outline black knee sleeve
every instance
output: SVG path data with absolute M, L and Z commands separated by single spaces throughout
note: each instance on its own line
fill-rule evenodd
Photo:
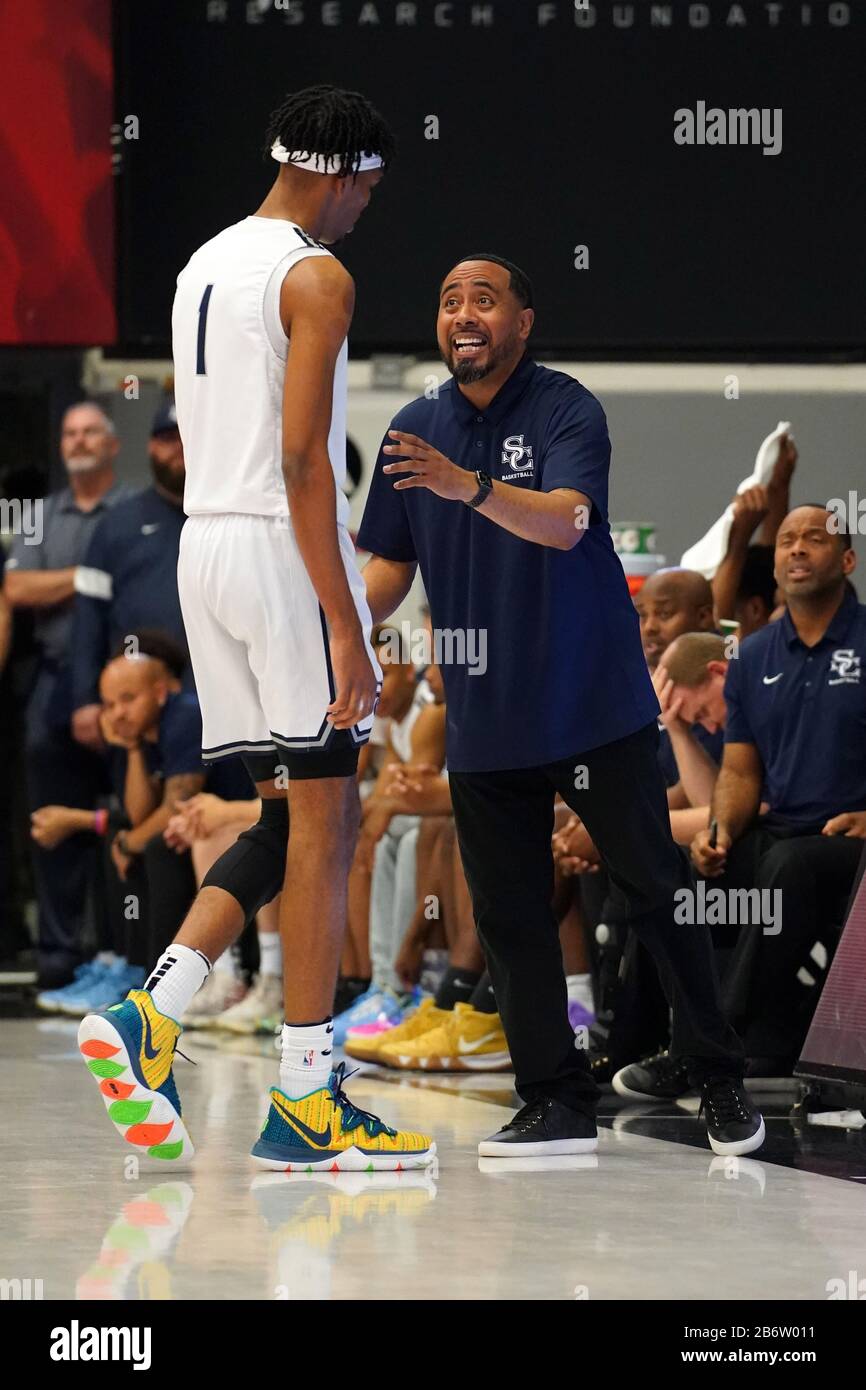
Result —
M 213 865 L 203 880 L 201 887 L 216 886 L 231 894 L 241 906 L 248 924 L 260 908 L 272 900 L 282 889 L 285 875 L 289 824 L 288 805 L 285 797 L 263 799 L 260 820 L 240 835 L 235 843 Z

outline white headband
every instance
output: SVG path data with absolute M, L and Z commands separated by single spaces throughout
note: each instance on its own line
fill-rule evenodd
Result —
M 271 147 L 271 157 L 283 164 L 290 163 L 296 167 L 322 174 L 340 174 L 343 170 L 343 162 L 337 157 L 303 151 L 289 152 L 278 138 Z M 353 173 L 358 173 L 382 167 L 383 161 L 380 155 L 371 153 L 362 153 L 357 169 Z

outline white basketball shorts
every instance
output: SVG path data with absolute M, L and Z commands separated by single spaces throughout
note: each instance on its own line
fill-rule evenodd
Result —
M 325 713 L 335 695 L 325 617 L 299 551 L 290 518 L 234 514 L 193 514 L 182 528 L 178 566 L 179 596 L 202 716 L 204 760 L 214 760 L 238 754 L 289 753 L 289 767 L 301 761 L 293 755 L 331 751 L 337 745 L 360 746 L 368 741 L 374 714 L 349 730 L 333 730 Z M 381 683 L 381 670 L 370 643 L 371 617 L 349 532 L 341 526 L 338 536 L 345 569 L 377 680 Z

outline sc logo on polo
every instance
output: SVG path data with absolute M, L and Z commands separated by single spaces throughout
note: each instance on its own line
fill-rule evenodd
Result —
M 524 434 L 511 435 L 503 441 L 501 459 L 503 467 L 507 466 L 513 471 L 519 473 L 527 473 L 532 472 L 534 466 L 531 445 L 524 445 Z
M 838 649 L 831 654 L 830 676 L 827 683 L 831 685 L 844 683 L 849 684 L 859 684 L 861 672 L 860 657 L 851 649 Z

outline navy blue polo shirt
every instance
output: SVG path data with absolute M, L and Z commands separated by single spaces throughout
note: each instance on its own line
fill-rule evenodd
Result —
M 757 747 L 765 772 L 765 796 L 773 815 L 797 825 L 817 825 L 842 812 L 866 808 L 866 609 L 849 590 L 821 640 L 810 649 L 801 641 L 787 610 L 781 618 L 742 641 L 738 659 L 729 661 L 724 693 L 727 707 L 725 743 L 751 743 Z
M 442 653 L 460 656 L 461 642 L 470 660 L 441 661 L 447 707 L 447 760 L 452 771 L 482 771 L 543 765 L 627 736 L 657 718 L 658 706 L 641 648 L 638 619 L 609 532 L 607 509 L 610 444 L 604 413 L 598 401 L 577 380 L 524 358 L 485 410 L 478 410 L 450 379 L 434 399 L 418 398 L 399 411 L 390 427 L 418 435 L 465 470 L 482 470 L 516 488 L 544 492 L 570 487 L 591 497 L 591 524 L 579 543 L 568 553 L 521 539 L 463 503 L 441 499 L 427 489 L 393 490 L 398 476 L 381 471 L 395 457 L 379 453 L 358 538 L 359 548 L 394 561 L 418 562 L 429 601 L 433 626 L 442 634 Z
M 180 534 L 186 518 L 181 505 L 168 502 L 155 488 L 151 488 L 113 507 L 98 524 L 77 571 L 72 656 L 73 709 L 99 701 L 98 680 L 109 655 L 123 638 L 141 628 L 162 629 L 187 649 L 177 585 L 177 569 Z M 191 667 L 188 663 L 183 680 L 185 689 L 194 689 Z

